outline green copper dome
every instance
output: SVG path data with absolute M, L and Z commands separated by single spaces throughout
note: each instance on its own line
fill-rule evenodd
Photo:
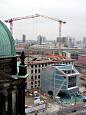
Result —
M 16 55 L 15 46 L 14 40 L 11 33 L 4 23 L 1 21 L 0 22 L 0 57 L 4 57 L 15 56 Z

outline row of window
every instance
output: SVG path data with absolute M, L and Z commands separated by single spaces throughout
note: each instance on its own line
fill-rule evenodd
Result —
M 31 74 L 35 71 L 35 73 L 40 73 L 40 69 L 37 70 L 38 69 L 32 70 L 31 69 Z
M 36 85 L 35 84 L 35 88 L 41 87 L 40 86 L 40 84 Z M 31 89 L 34 88 L 33 84 L 32 86 L 31 84 Z
M 34 76 L 31 76 L 31 80 L 35 79 L 36 81 L 37 77 L 37 76 L 33 77 Z M 38 80 L 39 78 L 40 80 L 40 75 L 38 75 Z
M 32 65 L 28 65 L 32 68 L 36 67 L 34 68 L 36 68 L 40 67 L 38 68 L 43 67 L 44 67 L 51 64 L 52 63 L 47 63 L 43 64 L 38 64 L 34 65 L 36 64 Z M 72 64 L 74 62 L 59 62 L 61 63 L 56 63 L 59 64 Z
M 33 72 L 34 71 L 36 72 L 34 73 L 40 73 L 40 69 L 35 69 L 35 70 L 31 70 L 31 75 Z M 69 63 L 70 65 L 70 62 L 62 62 L 59 64 L 68 64 Z M 42 67 L 44 67 L 44 65 L 46 66 L 50 64 L 43 64 L 42 63 Z M 33 68 L 33 66 L 37 67 L 37 65 L 32 65 L 31 64 L 31 68 Z M 41 65 L 38 65 L 40 68 Z M 72 71 L 72 73 L 73 73 L 73 72 Z
M 35 81 L 35 82 L 36 85 L 37 83 L 40 84 L 40 81 Z M 32 84 L 33 86 L 34 82 L 31 82 L 31 86 Z
M 64 70 L 63 69 L 64 73 L 69 74 L 75 73 L 75 71 L 73 70 Z
M 40 67 L 38 68 L 43 67 L 48 65 L 46 64 L 39 64 L 37 65 L 31 65 L 31 68 L 35 67 L 36 68 L 37 68 Z

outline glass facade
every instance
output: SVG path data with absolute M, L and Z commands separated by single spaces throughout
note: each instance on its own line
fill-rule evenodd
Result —
M 77 86 L 76 85 L 76 76 L 71 76 L 69 77 L 68 78 L 68 88 L 73 87 Z
M 75 69 L 73 65 L 60 65 L 62 64 L 58 65 L 49 66 L 46 68 L 42 70 L 41 75 L 41 85 L 42 91 L 46 92 L 47 93 L 49 91 L 51 91 L 55 94 L 53 95 L 58 95 L 60 91 L 61 93 L 61 91 L 64 92 L 68 93 L 66 92 L 70 90 L 67 88 L 71 88 L 76 86 L 79 87 L 79 74 L 76 69 Z M 77 89 L 78 92 L 78 89 L 76 88 L 73 89 Z M 73 91 L 76 92 L 76 90 Z

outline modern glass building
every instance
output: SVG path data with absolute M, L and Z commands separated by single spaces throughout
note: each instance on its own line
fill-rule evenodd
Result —
M 72 64 L 59 64 L 57 65 L 52 65 L 48 66 L 41 71 L 41 87 L 42 91 L 51 95 L 55 97 L 59 95 L 62 96 L 60 95 L 65 95 L 63 94 L 70 96 L 68 97 L 72 97 L 74 95 L 78 94 L 80 83 L 80 74 Z

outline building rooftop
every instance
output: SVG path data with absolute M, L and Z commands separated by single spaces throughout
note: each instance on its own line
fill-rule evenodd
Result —
M 58 61 L 49 60 L 37 61 L 28 61 L 28 64 L 33 64 L 31 65 L 36 64 L 41 64 L 50 63 L 54 64 L 53 63 L 66 62 L 71 62 L 75 60 L 72 59 L 65 59 L 61 60 L 56 60 Z
M 73 65 L 71 64 L 58 64 L 57 66 L 56 64 L 56 68 L 60 69 L 61 70 L 69 70 L 73 69 Z
M 52 66 L 59 70 L 63 73 L 67 75 L 68 76 L 72 75 L 79 74 L 79 73 L 76 69 L 72 64 L 56 64 L 58 65 L 54 65 Z
M 59 55 L 55 54 L 57 55 L 53 54 L 55 55 L 51 54 L 47 56 L 49 58 L 61 60 L 59 59 L 65 59 L 65 56 Z

